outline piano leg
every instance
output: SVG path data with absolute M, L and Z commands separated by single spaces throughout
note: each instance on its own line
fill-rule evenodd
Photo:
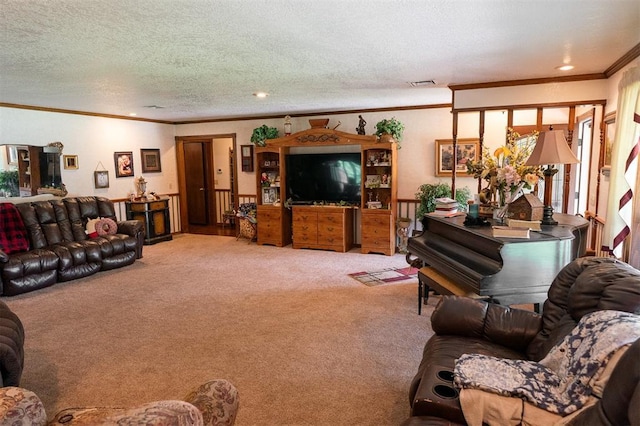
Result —
M 418 273 L 418 314 L 421 315 L 421 312 L 423 303 L 426 305 L 428 302 L 429 293 L 430 289 L 425 279 Z

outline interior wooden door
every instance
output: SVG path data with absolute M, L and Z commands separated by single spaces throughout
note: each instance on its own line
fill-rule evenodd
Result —
M 183 146 L 184 154 L 187 213 L 187 217 L 189 228 L 192 232 L 198 230 L 193 227 L 207 227 L 215 225 L 215 199 L 212 195 L 214 190 L 214 181 L 212 175 L 212 154 L 211 141 L 207 140 L 201 141 L 185 141 Z
M 222 145 L 230 147 L 229 155 L 235 151 L 235 134 L 221 135 L 176 136 L 176 153 L 178 169 L 178 178 L 180 197 L 180 220 L 182 231 L 188 233 L 235 236 L 233 227 L 225 227 L 223 212 L 227 209 L 235 209 L 237 189 L 237 170 L 232 170 L 229 176 L 230 191 L 226 185 L 226 180 L 219 181 L 222 169 L 225 165 L 227 157 L 226 148 L 222 149 Z M 230 161 L 229 166 L 235 169 L 235 162 Z M 224 195 L 231 193 L 231 199 L 227 200 Z
M 202 142 L 189 142 L 184 144 L 184 154 L 185 162 L 188 166 L 188 171 L 185 175 L 187 195 L 188 213 L 188 221 L 190 225 L 208 225 L 208 218 L 207 211 L 208 209 L 206 168 L 205 157 L 206 145 Z

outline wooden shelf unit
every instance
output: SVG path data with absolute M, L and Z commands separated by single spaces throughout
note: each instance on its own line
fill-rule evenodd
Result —
M 396 244 L 395 222 L 397 214 L 397 149 L 395 143 L 378 143 L 374 145 L 362 145 L 362 199 L 361 222 L 361 253 L 381 253 L 389 256 L 395 254 Z
M 261 245 L 273 245 L 281 247 L 291 244 L 291 211 L 285 208 L 281 195 L 286 194 L 285 186 L 285 168 L 284 164 L 285 156 L 288 152 L 288 147 L 266 146 L 264 147 L 256 147 L 256 157 L 257 217 L 257 243 Z M 265 174 L 267 181 L 266 185 L 261 177 Z
M 19 177 L 19 186 L 20 196 L 30 196 L 38 194 L 38 189 L 41 185 L 40 164 L 40 154 L 43 150 L 43 147 L 33 146 L 17 146 L 17 157 Z
M 324 128 L 312 128 L 283 137 L 267 140 L 265 147 L 256 147 L 256 169 L 258 244 L 272 244 L 278 246 L 284 246 L 292 242 L 291 234 L 293 230 L 293 248 L 322 248 L 330 250 L 347 251 L 353 246 L 354 222 L 354 207 L 345 208 L 338 206 L 294 206 L 294 212 L 307 212 L 307 209 L 315 209 L 315 238 L 310 229 L 302 229 L 301 215 L 292 219 L 292 211 L 283 207 L 287 197 L 285 157 L 291 148 L 339 146 L 351 145 L 360 150 L 362 162 L 361 212 L 362 218 L 361 223 L 362 253 L 380 253 L 391 255 L 395 253 L 395 228 L 397 197 L 397 149 L 395 143 L 380 143 L 375 135 L 364 135 L 352 134 Z M 278 173 L 280 184 L 274 187 L 263 187 L 261 180 L 262 173 L 266 173 L 268 177 L 273 173 Z M 327 237 L 326 225 L 337 229 L 338 219 L 331 209 L 340 209 L 341 236 Z M 380 184 L 367 184 L 367 176 L 379 176 Z M 367 205 L 371 193 L 372 201 L 380 201 L 380 208 L 373 204 Z M 279 199 L 278 203 L 273 203 L 274 198 Z M 339 244 L 335 238 L 344 240 Z M 366 164 L 375 157 L 376 161 Z

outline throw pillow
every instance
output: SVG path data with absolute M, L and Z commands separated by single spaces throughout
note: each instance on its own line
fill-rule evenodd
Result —
M 111 219 L 107 218 L 100 218 L 95 225 L 95 229 L 99 236 L 110 235 L 114 235 L 117 231 L 117 226 L 116 222 Z

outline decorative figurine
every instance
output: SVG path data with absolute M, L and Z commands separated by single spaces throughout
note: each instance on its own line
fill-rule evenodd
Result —
M 291 135 L 291 131 L 292 127 L 291 118 L 288 114 L 284 118 L 284 132 L 285 136 L 287 136 Z
M 360 114 L 359 117 L 359 123 L 357 129 L 356 127 L 357 134 L 361 135 L 365 135 L 365 130 L 366 122 Z
M 146 189 L 146 183 L 147 183 L 143 177 L 144 176 L 140 176 L 135 182 L 137 197 L 141 199 L 145 197 Z

